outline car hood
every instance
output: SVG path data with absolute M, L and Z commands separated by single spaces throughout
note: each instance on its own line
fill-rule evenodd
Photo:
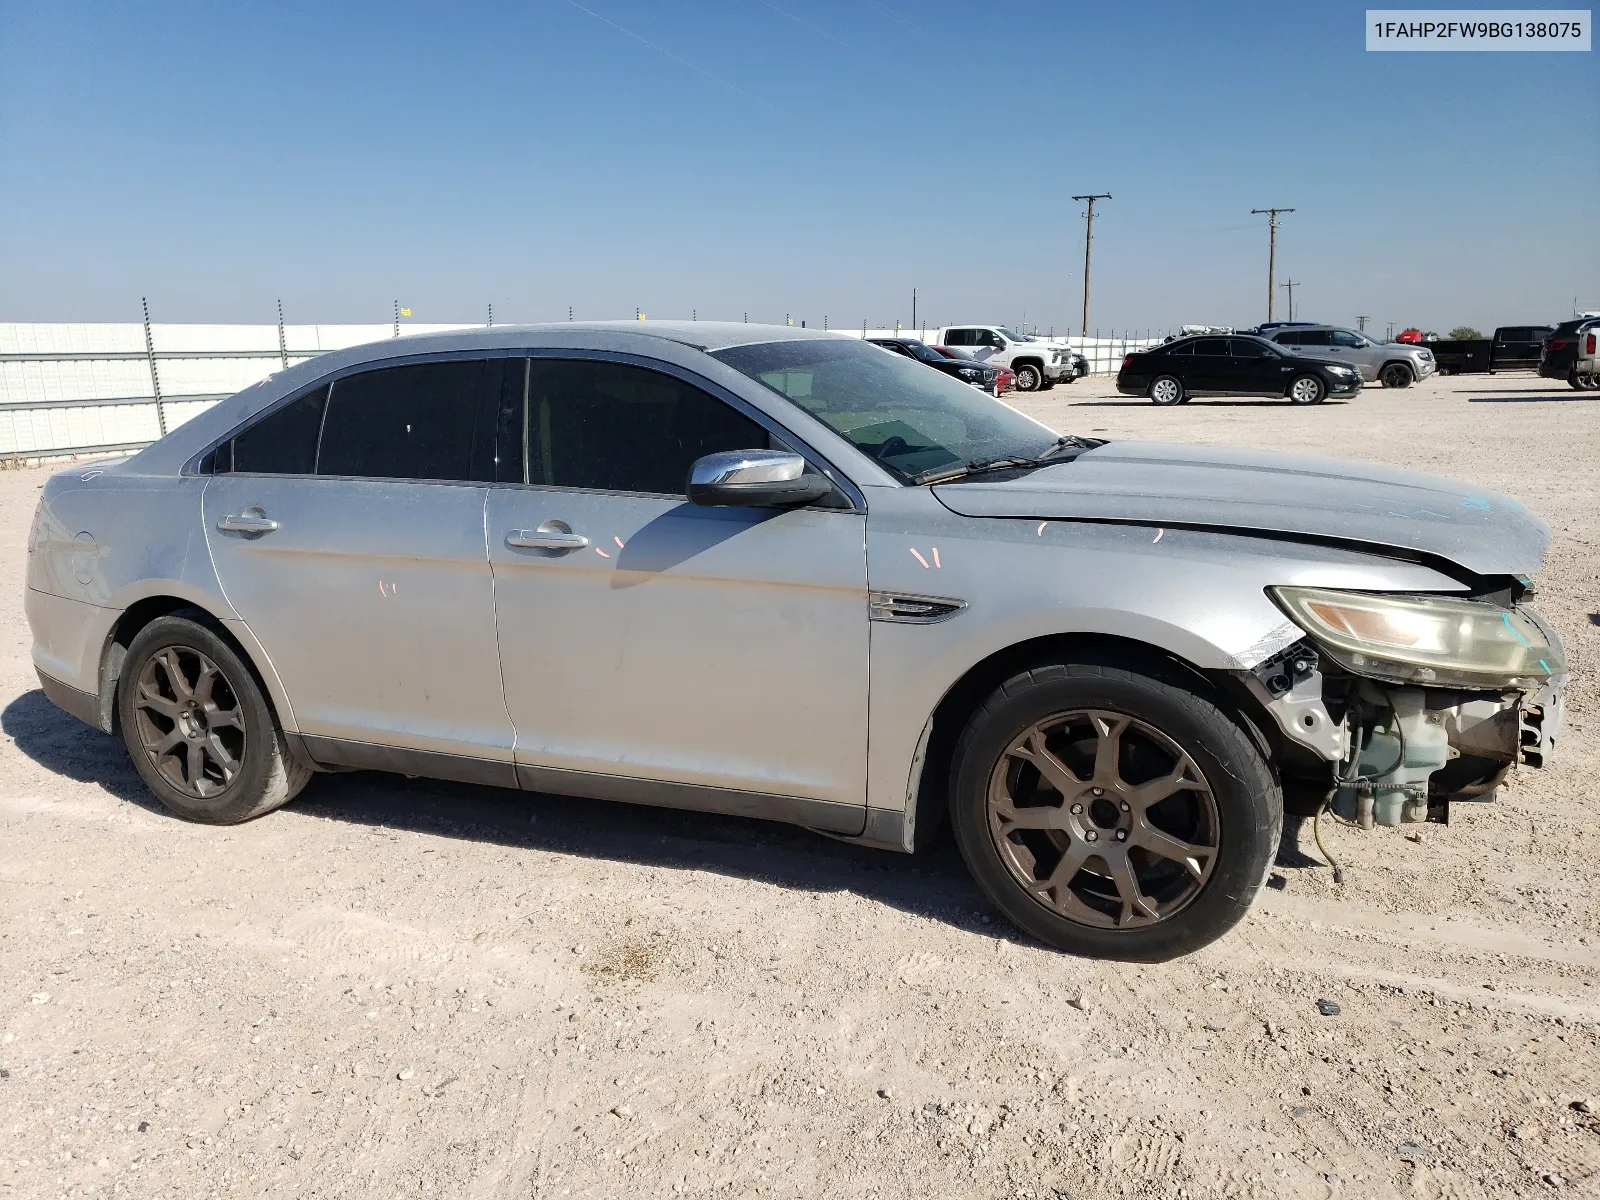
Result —
M 1549 535 L 1548 527 L 1511 498 L 1444 478 L 1367 463 L 1222 447 L 1125 441 L 1103 444 L 1067 462 L 1006 479 L 978 477 L 934 486 L 933 493 L 949 510 L 966 517 L 1100 521 L 1273 534 L 1431 556 L 1483 575 L 1532 575 L 1540 569 Z

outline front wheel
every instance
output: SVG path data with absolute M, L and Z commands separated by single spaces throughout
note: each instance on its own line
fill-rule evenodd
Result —
M 1164 406 L 1179 403 L 1185 400 L 1183 385 L 1178 379 L 1169 375 L 1163 375 L 1153 380 L 1148 389 L 1148 395 L 1153 403 Z
M 1043 381 L 1042 372 L 1039 368 L 1031 364 L 1021 364 L 1014 368 L 1016 376 L 1016 386 L 1018 390 L 1029 392 L 1040 390 Z
M 258 682 L 231 644 L 201 621 L 177 614 L 160 617 L 139 631 L 130 644 L 118 685 L 117 702 L 121 732 L 137 770 L 160 802 L 179 816 L 202 823 L 225 825 L 241 823 L 285 804 L 303 788 L 313 773 L 287 753 L 282 731 Z
M 1409 366 L 1401 363 L 1392 363 L 1385 366 L 1380 374 L 1380 381 L 1385 388 L 1402 388 L 1409 387 L 1414 381 L 1414 374 Z
M 958 844 L 972 875 L 993 902 L 1019 927 L 1048 944 L 1070 953 L 1134 961 L 1161 961 L 1196 950 L 1221 936 L 1241 919 L 1264 883 L 1282 832 L 1283 805 L 1272 772 L 1253 744 L 1214 704 L 1158 665 L 1135 671 L 1109 662 L 1042 665 L 1006 680 L 975 713 L 958 743 L 952 768 L 951 815 Z
M 1288 395 L 1292 403 L 1306 405 L 1322 402 L 1326 395 L 1326 388 L 1321 379 L 1314 375 L 1307 374 L 1296 378 L 1291 384 Z

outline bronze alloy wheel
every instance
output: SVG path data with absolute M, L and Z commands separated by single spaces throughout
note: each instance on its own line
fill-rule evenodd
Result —
M 1215 866 L 1221 836 L 1216 794 L 1193 758 L 1168 736 L 1144 721 L 1114 711 L 1083 709 L 1058 713 L 1030 725 L 1000 755 L 988 783 L 989 831 L 1006 869 L 1041 906 L 1074 923 L 1121 930 L 1158 924 L 1181 912 L 1204 888 Z
M 133 703 L 138 741 L 153 767 L 168 784 L 188 797 L 203 800 L 216 797 L 236 781 L 246 754 L 246 723 L 237 692 L 220 667 L 207 655 L 189 646 L 173 645 L 158 650 L 147 659 L 137 679 Z

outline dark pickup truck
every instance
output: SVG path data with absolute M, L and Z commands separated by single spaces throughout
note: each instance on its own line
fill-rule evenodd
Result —
M 1544 339 L 1552 333 L 1552 327 L 1542 326 L 1498 327 L 1492 339 L 1430 341 L 1423 343 L 1432 351 L 1441 375 L 1519 370 L 1536 370 L 1539 366 Z

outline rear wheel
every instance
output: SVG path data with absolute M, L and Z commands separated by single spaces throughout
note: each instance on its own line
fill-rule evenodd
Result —
M 1414 379 L 1414 374 L 1410 367 L 1402 363 L 1390 363 L 1383 368 L 1380 374 L 1380 380 L 1385 388 L 1404 388 L 1410 386 Z
M 1282 801 L 1268 765 L 1243 732 L 1213 704 L 1157 665 L 1147 672 L 1106 664 L 1047 664 L 1007 679 L 974 715 L 957 746 L 952 777 L 952 818 L 958 845 L 976 881 L 1000 909 L 1026 932 L 1064 951 L 1098 957 L 1155 962 L 1193 951 L 1219 937 L 1240 920 L 1263 884 L 1281 835 Z
M 1175 376 L 1163 375 L 1156 378 L 1150 385 L 1147 393 L 1152 402 L 1158 405 L 1170 405 L 1182 402 L 1186 399 L 1182 383 Z
M 1292 403 L 1301 405 L 1320 403 L 1326 398 L 1326 388 L 1321 379 L 1314 375 L 1307 374 L 1296 378 L 1291 384 L 1288 395 Z
M 177 815 L 206 824 L 236 824 L 267 813 L 292 799 L 309 780 L 313 772 L 288 755 L 282 731 L 256 679 L 234 648 L 211 628 L 185 615 L 168 615 L 151 622 L 132 639 L 119 682 L 117 701 L 122 734 L 136 768 L 157 798 Z
M 1036 365 L 1029 363 L 1015 365 L 1016 383 L 1017 390 L 1031 392 L 1039 390 L 1043 381 L 1042 370 Z
M 1567 380 L 1571 388 L 1580 389 L 1585 387 L 1575 369 L 1569 373 Z

